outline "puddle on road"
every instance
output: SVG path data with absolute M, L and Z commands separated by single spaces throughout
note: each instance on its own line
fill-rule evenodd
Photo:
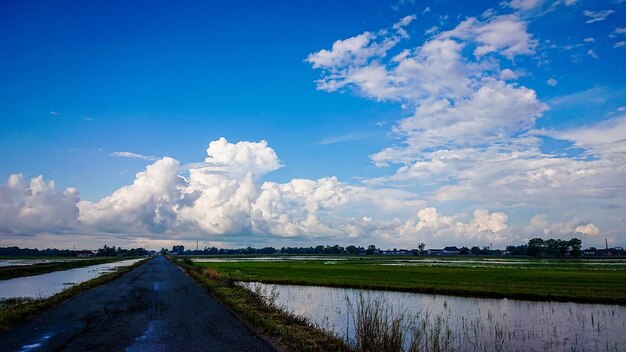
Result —
M 143 259 L 144 258 L 138 258 L 109 263 L 102 264 L 54 272 L 33 276 L 20 277 L 12 279 L 0 281 L 0 299 L 18 297 L 41 298 L 47 298 L 72 286 L 92 279 L 121 267 L 129 266 Z
M 153 352 L 166 351 L 166 346 L 164 342 L 164 337 L 162 333 L 164 329 L 164 322 L 161 320 L 152 320 L 148 322 L 148 327 L 142 336 L 138 337 L 133 344 L 125 349 L 126 352 Z
M 34 351 L 42 347 L 48 339 L 49 340 L 52 336 L 52 334 L 48 333 L 42 335 L 39 339 L 37 339 L 35 343 L 22 346 L 18 351 L 19 352 L 29 352 Z

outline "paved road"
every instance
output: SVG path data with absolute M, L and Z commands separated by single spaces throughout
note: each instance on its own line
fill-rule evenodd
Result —
M 111 282 L 84 292 L 61 305 L 45 312 L 33 320 L 0 336 L 0 350 L 5 351 L 238 351 L 275 351 L 272 347 L 249 330 L 219 303 L 209 296 L 207 292 L 175 266 L 162 257 L 157 257 Z

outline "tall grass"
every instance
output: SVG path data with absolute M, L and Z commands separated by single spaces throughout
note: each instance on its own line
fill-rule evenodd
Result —
M 348 304 L 351 308 L 355 330 L 355 337 L 354 350 L 362 352 L 387 351 L 403 351 L 403 344 L 405 336 L 405 330 L 403 327 L 405 318 L 403 313 L 395 314 L 392 308 L 383 300 L 373 299 L 373 300 L 366 298 L 364 294 L 359 294 L 357 302 L 356 301 L 354 307 L 346 296 Z
M 543 327 L 527 327 L 523 329 L 507 326 L 491 313 L 484 319 L 453 319 L 451 310 L 443 314 L 434 315 L 428 312 L 420 312 L 414 315 L 408 315 L 405 310 L 394 310 L 383 294 L 377 295 L 359 293 L 355 303 L 346 298 L 354 326 L 353 339 L 350 344 L 354 351 L 363 352 L 385 351 L 390 352 L 413 352 L 424 351 L 441 352 L 474 351 L 478 352 L 489 351 L 583 351 L 588 349 L 584 341 L 578 340 L 579 336 L 572 340 L 557 336 L 555 328 L 553 334 L 546 332 Z M 609 351 L 623 351 L 623 341 L 609 342 L 609 336 L 605 332 L 607 325 L 605 311 L 604 321 L 599 321 L 596 312 L 590 315 L 591 323 L 598 335 L 586 337 L 592 340 L 596 350 Z M 584 325 L 588 318 L 579 313 L 576 323 Z M 544 324 L 538 320 L 539 326 Z

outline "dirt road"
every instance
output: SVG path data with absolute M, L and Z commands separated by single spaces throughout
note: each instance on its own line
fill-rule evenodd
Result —
M 0 335 L 0 350 L 9 351 L 275 351 L 272 347 L 249 330 L 218 302 L 179 269 L 162 257 L 157 257 L 115 280 L 82 293 L 61 305 L 43 313 L 33 320 L 6 333 Z

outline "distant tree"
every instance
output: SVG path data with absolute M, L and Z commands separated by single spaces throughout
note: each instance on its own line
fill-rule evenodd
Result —
M 423 254 L 425 247 L 425 243 L 419 243 L 418 248 L 421 254 L 422 252 Z
M 481 249 L 477 246 L 473 246 L 472 248 L 471 246 L 470 252 L 471 250 L 471 254 L 476 255 L 480 255 L 482 253 Z
M 162 255 L 166 255 L 168 253 L 167 249 L 163 248 L 160 250 L 160 254 Z
M 367 255 L 371 255 L 375 253 L 377 249 L 378 248 L 374 245 L 369 245 L 367 248 L 367 249 L 365 253 Z
M 576 238 L 573 238 L 568 241 L 568 245 L 570 249 L 570 255 L 574 257 L 579 257 L 581 252 L 581 247 L 582 243 L 580 239 Z
M 459 254 L 462 255 L 468 255 L 470 253 L 470 249 L 467 247 L 463 247 L 459 250 Z
M 347 253 L 351 255 L 358 255 L 359 251 L 359 250 L 356 246 L 352 245 L 348 246 L 346 248 Z
M 529 240 L 528 245 L 528 252 L 527 252 L 529 256 L 537 257 L 541 256 L 543 250 L 545 246 L 544 241 L 543 239 L 539 238 L 534 238 Z

